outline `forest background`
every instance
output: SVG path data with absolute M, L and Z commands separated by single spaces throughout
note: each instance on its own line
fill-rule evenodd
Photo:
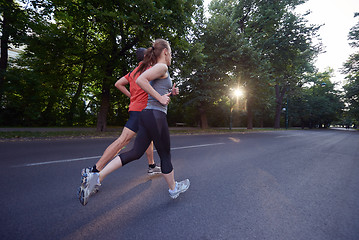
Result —
M 157 1 L 137 0 L 132 1 L 122 0 L 101 1 L 87 0 L 0 0 L 1 47 L 0 64 L 0 126 L 96 126 L 98 131 L 105 131 L 108 126 L 123 126 L 127 120 L 129 99 L 114 87 L 114 83 L 136 66 L 135 52 L 138 47 L 150 47 L 153 40 L 163 38 L 170 42 L 173 54 L 173 61 L 170 72 L 174 82 L 180 87 L 181 95 L 173 98 L 169 106 L 168 121 L 170 126 L 181 122 L 188 126 L 213 127 L 275 127 L 327 127 L 331 125 L 357 126 L 359 122 L 359 51 L 349 56 L 342 70 L 346 77 L 345 85 L 339 88 L 331 80 L 334 71 L 330 68 L 320 73 L 313 64 L 322 49 L 318 33 L 321 26 L 307 24 L 306 15 L 295 13 L 294 9 L 305 1 L 299 0 L 264 1 L 260 0 L 213 0 L 209 6 L 209 17 L 204 16 L 203 0 L 161 0 Z M 359 47 L 359 22 L 348 32 L 348 42 L 354 49 Z M 8 51 L 12 48 L 22 49 L 18 58 L 9 58 Z M 353 17 L 359 17 L 357 12 Z

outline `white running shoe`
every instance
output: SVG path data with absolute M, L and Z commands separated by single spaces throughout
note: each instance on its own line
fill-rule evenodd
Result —
M 159 174 L 163 173 L 161 172 L 161 168 L 160 167 L 156 165 L 154 168 L 149 167 L 148 170 L 148 175 L 152 176 L 151 175 Z
M 93 173 L 98 173 L 98 171 L 93 171 L 93 167 L 89 167 L 82 169 L 81 174 L 81 185 L 83 182 L 85 177 L 83 177 L 88 175 L 86 174 Z M 92 193 L 97 193 L 99 190 L 101 186 L 101 184 L 99 183 L 97 183 Z M 80 191 L 81 187 L 79 187 L 78 193 L 80 193 Z
M 85 175 L 83 174 L 89 174 L 87 173 L 93 172 L 93 168 L 91 167 L 86 167 L 88 168 L 83 168 L 81 171 L 81 176 Z
M 79 199 L 82 205 L 86 205 L 91 194 L 96 193 L 101 185 L 99 181 L 99 173 L 88 172 L 90 173 L 85 173 L 82 177 L 82 183 L 80 187 L 79 195 Z
M 181 193 L 183 193 L 188 190 L 189 186 L 190 186 L 190 182 L 189 179 L 186 179 L 180 182 L 176 182 L 176 186 L 174 190 L 169 189 L 169 194 L 172 199 L 176 199 L 180 194 Z

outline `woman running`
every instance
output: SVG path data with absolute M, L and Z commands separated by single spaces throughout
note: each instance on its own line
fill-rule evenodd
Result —
M 81 176 L 86 176 L 90 172 L 98 172 L 102 170 L 108 162 L 114 158 L 120 151 L 123 147 L 127 145 L 130 141 L 136 134 L 138 130 L 138 124 L 140 112 L 147 106 L 148 94 L 141 89 L 136 83 L 134 77 L 134 73 L 138 67 L 131 72 L 120 78 L 115 84 L 116 88 L 117 88 L 124 94 L 130 98 L 129 113 L 129 118 L 124 127 L 120 137 L 115 140 L 112 144 L 108 146 L 101 157 L 98 161 L 93 167 L 89 167 L 82 169 Z M 153 143 L 151 143 L 146 151 L 149 166 L 148 169 L 148 175 L 160 174 L 161 170 L 159 166 L 156 165 L 154 161 L 153 150 Z M 136 57 L 140 67 L 143 61 L 146 48 L 139 48 L 136 52 Z M 126 85 L 130 84 L 130 91 L 127 90 Z
M 162 174 L 168 184 L 170 197 L 174 199 L 178 197 L 180 193 L 186 192 L 190 185 L 190 181 L 186 179 L 180 182 L 174 181 L 174 170 L 171 162 L 170 141 L 169 131 L 166 117 L 167 113 L 167 106 L 170 101 L 170 95 L 177 95 L 179 91 L 172 83 L 168 70 L 171 63 L 171 49 L 169 43 L 162 39 L 157 39 L 151 47 L 147 49 L 144 60 L 135 73 L 135 78 L 140 75 L 135 82 L 148 94 L 148 102 L 146 108 L 141 112 L 139 122 L 139 128 L 133 149 L 128 152 L 122 153 L 117 156 L 99 173 L 89 173 L 85 179 L 80 194 L 80 200 L 83 205 L 87 203 L 89 197 L 96 185 L 100 184 L 107 175 L 132 161 L 139 159 L 147 149 L 152 140 L 153 141 L 161 161 L 161 166 Z

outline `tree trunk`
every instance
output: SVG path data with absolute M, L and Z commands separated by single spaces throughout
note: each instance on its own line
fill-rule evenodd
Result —
M 282 105 L 281 103 L 277 103 L 276 105 L 276 109 L 274 123 L 274 127 L 275 129 L 279 129 L 280 127 L 280 121 Z
M 97 131 L 104 132 L 102 131 L 106 131 L 107 125 L 107 115 L 109 110 L 110 104 L 110 85 L 108 80 L 108 76 L 106 76 L 103 82 L 102 92 L 101 99 L 100 108 L 97 119 Z M 110 77 L 112 75 L 111 73 Z
M 5 74 L 7 69 L 8 63 L 8 52 L 9 32 L 9 27 L 10 27 L 8 23 L 8 11 L 5 11 L 3 14 L 2 28 L 1 45 L 0 65 L 0 101 L 2 98 L 3 91 L 3 87 L 5 80 Z
M 108 44 L 112 46 L 111 51 L 109 55 L 111 56 L 109 61 L 105 69 L 105 77 L 103 81 L 101 100 L 100 104 L 100 108 L 97 119 L 97 131 L 105 131 L 107 126 L 107 117 L 110 107 L 110 88 L 112 85 L 112 80 L 115 67 L 117 67 L 116 61 L 120 58 L 120 56 L 125 54 L 126 51 L 134 47 L 138 40 L 137 36 L 136 38 L 129 42 L 122 42 L 121 50 L 119 50 L 117 42 L 117 34 L 110 28 L 109 35 L 109 39 Z M 124 39 L 128 36 L 123 36 L 125 33 L 121 32 L 122 39 Z
M 247 107 L 247 129 L 253 129 L 253 118 L 252 105 L 252 101 L 251 97 L 248 97 L 246 104 L 247 104 L 246 109 Z
M 264 120 L 266 116 L 265 115 L 265 110 L 264 106 L 261 110 L 261 116 L 259 120 L 260 122 L 259 121 L 260 128 L 264 128 Z
M 202 105 L 202 103 L 200 107 L 199 106 L 200 118 L 200 125 L 202 129 L 207 129 L 208 127 L 208 123 L 205 109 L 204 108 Z
M 284 98 L 285 90 L 287 88 L 283 87 L 282 90 L 279 85 L 275 85 L 276 103 L 275 119 L 274 126 L 275 129 L 279 129 L 280 127 L 280 120 L 282 108 L 283 98 Z
M 97 119 L 97 131 L 101 132 L 106 131 L 107 125 L 107 117 L 110 107 L 110 91 L 111 81 L 115 67 L 115 63 L 119 53 L 118 48 L 116 41 L 116 36 L 113 31 L 110 30 L 109 35 L 110 35 L 108 43 L 112 46 L 111 49 L 109 62 L 107 64 L 104 69 L 105 73 L 104 79 L 103 80 L 100 107 Z
M 47 126 L 55 126 L 56 124 L 56 117 L 53 110 L 54 108 L 55 102 L 56 104 L 57 99 L 56 95 L 51 94 L 47 103 L 46 108 L 41 114 L 42 124 L 40 125 Z

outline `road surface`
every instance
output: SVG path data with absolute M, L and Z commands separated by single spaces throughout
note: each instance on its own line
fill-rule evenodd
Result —
M 316 240 L 359 239 L 359 132 L 328 130 L 295 130 L 254 133 L 242 133 L 211 135 L 193 135 L 171 136 L 172 158 L 176 180 L 191 179 L 191 188 L 175 200 L 169 198 L 165 182 L 160 176 L 150 177 L 146 176 L 147 161 L 144 157 L 118 170 L 105 179 L 99 193 L 91 197 L 87 206 L 81 206 L 75 193 L 80 182 L 80 172 L 83 167 L 92 166 L 105 149 L 115 139 L 88 139 L 25 141 L 0 143 L 1 178 L 0 239 L 204 239 L 291 239 Z

